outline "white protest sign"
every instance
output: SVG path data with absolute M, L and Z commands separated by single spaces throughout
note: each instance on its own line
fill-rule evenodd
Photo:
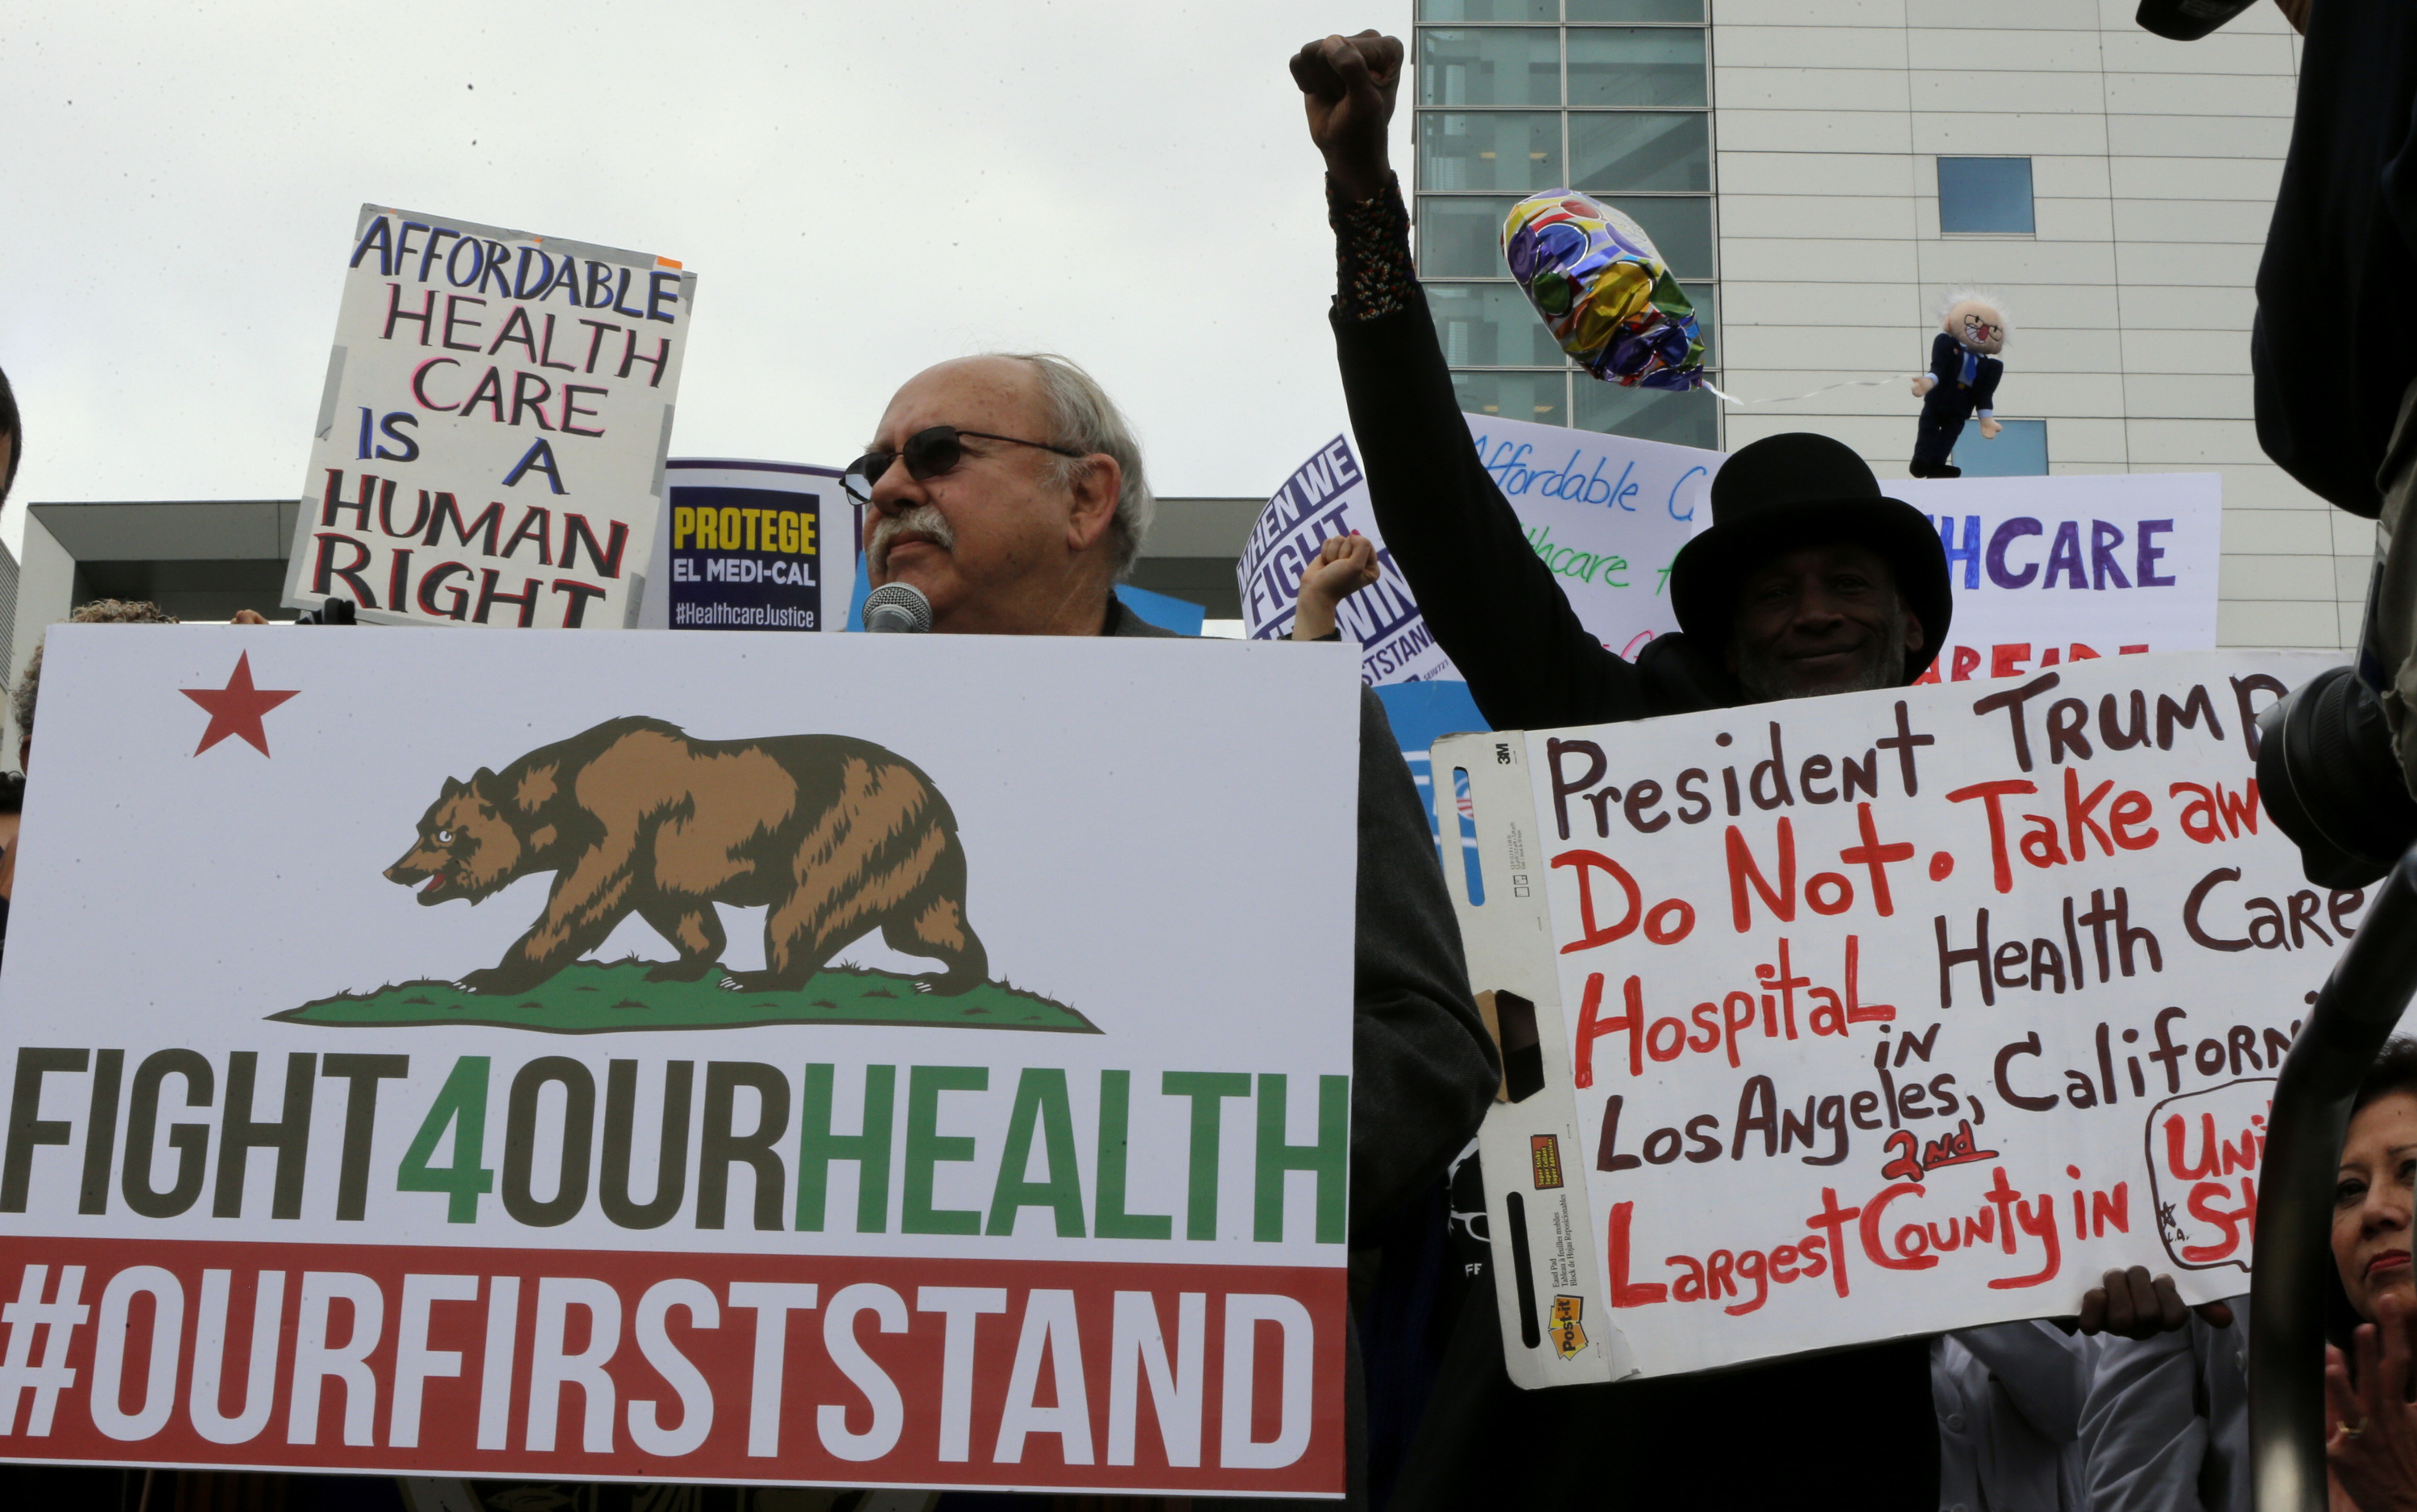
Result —
M 2283 1052 L 2365 900 L 2304 883 L 2295 850 L 2257 810 L 2251 716 L 2333 659 L 2317 654 L 2210 652 L 2074 662 L 2029 681 L 1862 693 L 1574 730 L 1454 736 L 1435 747 L 1435 771 L 1467 773 L 1482 900 L 1451 866 L 1474 984 L 1501 1028 L 1508 1088 L 1482 1136 L 1509 1370 L 1526 1387 L 1706 1369 L 1746 1360 L 2071 1310 L 2104 1268 L 2136 1263 L 2172 1273 L 2194 1303 L 2244 1291 L 2267 1099 Z
M 1344 600 L 1337 612 L 1342 637 L 1361 646 L 1362 681 L 1374 685 L 1459 678 L 1446 655 L 1437 647 L 1387 549 L 1369 503 L 1366 480 L 1347 438 L 1337 436 L 1305 462 L 1273 493 L 1243 547 L 1236 567 L 1246 634 L 1252 640 L 1284 639 L 1291 635 L 1300 577 L 1326 538 L 1361 534 L 1376 545 L 1379 582 Z
M 1947 551 L 1955 608 L 1947 641 L 1923 682 L 2023 675 L 2092 656 L 2209 649 L 2215 645 L 2221 533 L 2221 479 L 2217 474 L 2139 474 L 1891 481 L 1887 491 L 1929 516 Z
M 709 459 L 671 459 L 665 465 L 669 499 L 657 517 L 651 572 L 639 611 L 638 628 L 844 631 L 857 567 L 855 507 L 841 490 L 841 469 L 796 463 Z
M 1633 660 L 1651 637 L 1678 629 L 1665 587 L 1669 566 L 1687 540 L 1710 523 L 1708 487 L 1726 457 L 1723 453 L 1478 415 L 1464 415 L 1483 465 L 1519 517 L 1531 547 L 1554 572 L 1579 620 L 1604 646 Z
M 1709 516 L 1703 495 L 1722 454 L 1469 414 L 1472 446 L 1518 515 L 1531 546 L 1558 577 L 1581 620 L 1606 646 L 1631 657 L 1652 635 L 1676 628 L 1665 585 L 1669 560 Z M 1342 634 L 1363 647 L 1362 679 L 1376 686 L 1460 676 L 1429 631 L 1376 522 L 1356 455 L 1340 436 L 1323 447 L 1274 493 L 1245 546 L 1238 568 L 1246 634 L 1256 640 L 1289 636 L 1300 574 L 1325 538 L 1358 532 L 1377 545 L 1381 579 L 1342 603 L 1337 616 Z
M 44 774 L 28 804 L 0 1005 L 0 1063 L 14 1068 L 0 1190 L 0 1292 L 14 1297 L 0 1458 L 544 1478 L 998 1487 L 1101 1493 L 1338 1494 L 1342 1491 L 1357 697 L 1347 651 L 1121 639 L 533 632 L 463 650 L 448 638 L 215 627 L 54 628 L 45 656 Z M 1281 854 L 1292 886 L 1227 885 Z M 1279 736 L 1300 770 L 1270 782 L 1259 756 Z
M 378 623 L 463 623 L 549 627 L 621 627 L 631 621 L 653 533 L 697 277 L 669 259 L 365 204 L 351 242 L 337 329 L 283 592 L 287 607 L 312 608 L 332 595 L 353 599 L 362 619 Z

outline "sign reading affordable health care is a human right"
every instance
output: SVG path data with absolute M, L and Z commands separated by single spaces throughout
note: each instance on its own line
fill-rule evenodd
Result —
M 652 539 L 697 277 L 671 259 L 365 204 L 348 246 L 337 329 L 289 559 L 284 604 L 305 609 L 340 596 L 374 622 L 616 629 L 632 622 Z
M 1509 1370 L 1526 1387 L 1701 1370 L 1749 1360 L 2074 1310 L 2090 1281 L 2112 1265 L 2171 1271 L 2194 1303 L 2245 1290 L 2257 1173 L 2274 1076 L 2310 1000 L 2365 907 L 2363 893 L 2314 887 L 2257 803 L 2254 715 L 2332 659 L 2313 654 L 2205 652 L 2082 660 L 2032 678 L 1861 693 L 1573 730 L 1452 736 L 1435 747 L 1436 790 L 1466 773 L 1480 861 L 1478 887 L 1450 866 L 1475 985 L 1506 1047 L 1506 1086 L 1481 1136 Z

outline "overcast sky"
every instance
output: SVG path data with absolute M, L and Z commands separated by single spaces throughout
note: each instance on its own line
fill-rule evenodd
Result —
M 1324 312 L 1333 276 L 1317 163 L 1284 60 L 1309 37 L 1372 24 L 1406 33 L 1406 0 L 1043 0 L 808 5 L 187 4 L 141 6 L 9 0 L 0 58 L 0 356 L 23 408 L 27 448 L 3 532 L 27 501 L 297 497 L 358 205 L 392 205 L 672 257 L 699 273 L 698 311 L 678 401 L 673 453 L 845 463 L 861 446 L 893 387 L 930 362 L 990 347 L 1058 349 L 1089 366 L 1135 419 L 1156 489 L 1166 495 L 1264 495 L 1345 420 Z

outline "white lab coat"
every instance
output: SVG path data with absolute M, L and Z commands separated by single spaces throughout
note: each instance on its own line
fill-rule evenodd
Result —
M 1960 1331 L 1933 1339 L 1932 1381 L 1940 1447 L 1940 1512 L 2088 1512 L 2079 1433 L 2095 1342 L 2067 1334 L 2045 1322 L 2027 1321 Z
M 2193 1312 L 2185 1328 L 2144 1340 L 2102 1338 L 2082 1420 L 2084 1446 L 2093 1512 L 2254 1512 L 2254 1494 L 2249 1460 L 2246 1368 L 2248 1297 L 2229 1298 L 2235 1320 L 2228 1328 L 2213 1328 Z

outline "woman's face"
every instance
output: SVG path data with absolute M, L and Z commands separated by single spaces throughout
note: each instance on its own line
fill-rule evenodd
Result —
M 2357 1112 L 2349 1125 L 2338 1172 L 2332 1234 L 2333 1250 L 2342 1284 L 2354 1309 L 2368 1322 L 2377 1319 L 2377 1300 L 2386 1291 L 2395 1291 L 2405 1299 L 2417 1299 L 2417 1278 L 2411 1268 L 2412 1203 L 2417 1202 L 2417 1093 L 2404 1092 L 2386 1094 Z

